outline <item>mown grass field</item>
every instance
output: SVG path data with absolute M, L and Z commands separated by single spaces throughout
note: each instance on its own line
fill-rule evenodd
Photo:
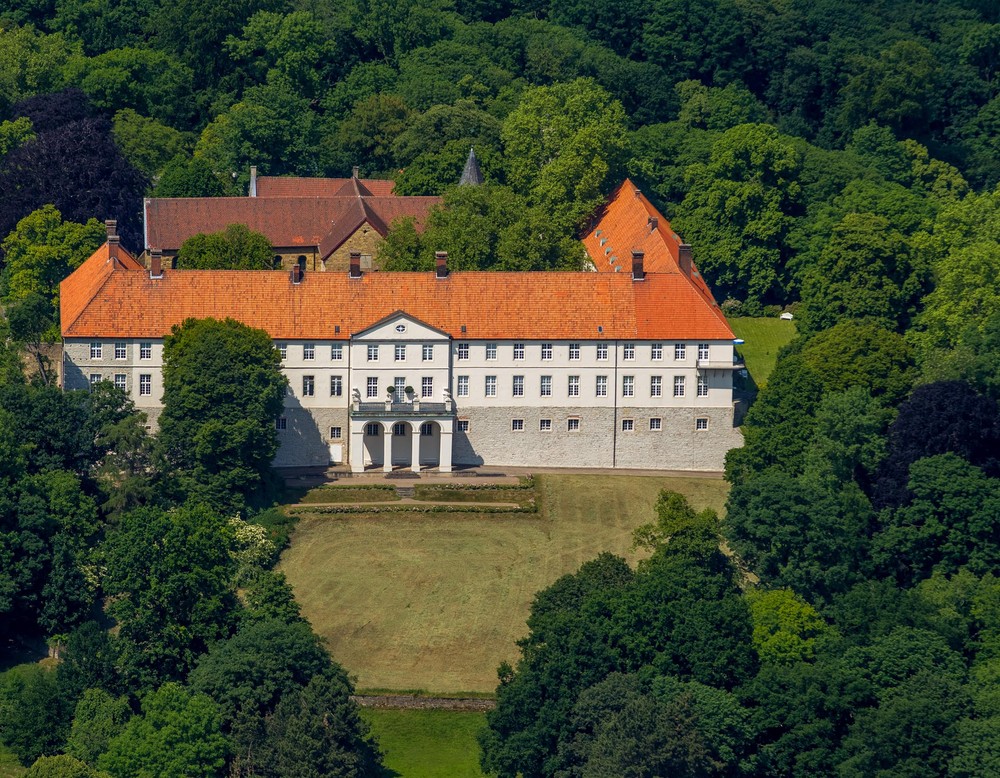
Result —
M 485 724 L 485 714 L 479 713 L 433 710 L 402 710 L 362 709 L 362 716 L 371 726 L 383 750 L 385 767 L 384 778 L 399 776 L 406 778 L 479 778 L 484 775 L 479 767 L 479 749 L 476 737 Z
M 728 320 L 737 338 L 742 338 L 747 342 L 738 348 L 744 359 L 748 370 L 758 387 L 763 387 L 774 368 L 778 351 L 795 337 L 796 329 L 794 321 L 786 321 L 776 318 L 755 318 L 741 317 Z
M 26 772 L 26 768 L 22 767 L 14 754 L 9 751 L 5 746 L 0 745 L 0 778 L 19 778 Z
M 709 505 L 721 511 L 729 485 L 720 480 L 691 477 L 685 478 L 547 474 L 537 476 L 539 510 L 538 514 L 493 514 L 489 513 L 302 515 L 281 562 L 306 617 L 326 642 L 333 656 L 356 677 L 359 689 L 423 690 L 438 693 L 494 691 L 498 663 L 517 660 L 516 640 L 525 634 L 525 622 L 534 593 L 606 550 L 635 561 L 639 558 L 632 546 L 632 530 L 652 518 L 652 508 L 659 490 L 669 488 L 685 493 L 698 509 Z

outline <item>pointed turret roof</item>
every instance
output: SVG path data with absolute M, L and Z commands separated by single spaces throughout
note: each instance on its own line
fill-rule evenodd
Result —
M 473 148 L 470 147 L 470 151 L 458 185 L 480 185 L 484 183 L 484 179 L 477 159 Z

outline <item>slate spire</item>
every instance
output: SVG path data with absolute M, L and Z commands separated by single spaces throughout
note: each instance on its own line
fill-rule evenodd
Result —
M 475 154 L 474 148 L 470 147 L 470 151 L 458 185 L 480 185 L 484 183 L 484 179 Z

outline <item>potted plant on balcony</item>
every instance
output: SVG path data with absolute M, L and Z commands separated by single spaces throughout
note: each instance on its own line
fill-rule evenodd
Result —
M 413 387 L 408 385 L 404 388 L 404 392 L 406 396 L 411 402 L 413 405 L 415 410 L 419 409 L 419 397 L 416 396 Z

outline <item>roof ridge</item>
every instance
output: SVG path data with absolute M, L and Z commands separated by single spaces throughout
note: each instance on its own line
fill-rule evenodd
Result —
M 97 298 L 115 272 L 115 258 L 111 252 L 109 243 L 105 242 L 86 260 L 76 269 L 78 270 L 97 255 L 102 248 L 107 248 L 107 259 L 102 262 L 102 266 L 109 266 L 108 270 L 104 273 L 100 283 L 96 287 L 91 295 L 80 305 L 75 317 L 65 327 L 60 320 L 60 327 L 62 331 L 68 331 L 86 312 L 91 302 Z M 61 305 L 65 302 L 65 298 L 60 287 L 60 297 Z M 67 281 L 77 272 L 76 270 L 65 280 Z

